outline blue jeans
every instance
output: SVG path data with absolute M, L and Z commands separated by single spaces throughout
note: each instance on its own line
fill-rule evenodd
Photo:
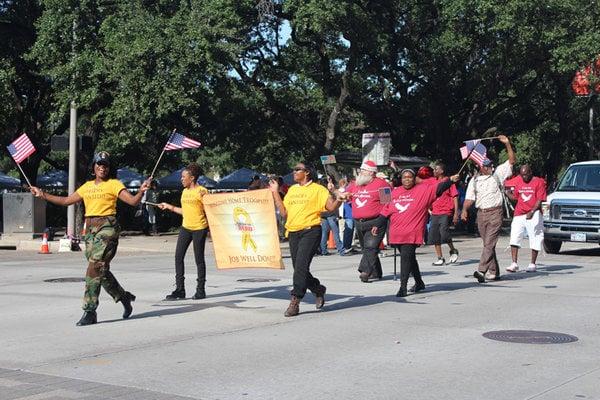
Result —
M 345 218 L 344 221 L 343 244 L 343 248 L 346 250 L 351 249 L 353 244 L 354 226 L 354 220 L 351 218 Z
M 343 247 L 342 243 L 340 239 L 338 221 L 337 216 L 331 216 L 326 218 L 321 218 L 321 223 L 322 231 L 320 247 L 321 251 L 321 254 L 328 254 L 327 244 L 330 230 L 332 231 L 337 251 L 339 254 L 343 254 Z

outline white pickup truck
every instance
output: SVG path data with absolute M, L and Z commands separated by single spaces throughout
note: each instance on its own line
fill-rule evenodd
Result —
M 600 160 L 574 163 L 570 165 L 556 187 L 555 191 L 547 196 L 547 201 L 542 204 L 542 209 L 544 229 L 544 250 L 548 253 L 559 253 L 563 241 L 577 242 L 600 243 Z

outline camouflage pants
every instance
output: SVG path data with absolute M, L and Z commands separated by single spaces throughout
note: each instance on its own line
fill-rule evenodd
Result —
M 93 311 L 98 307 L 100 290 L 102 286 L 113 298 L 117 302 L 121 299 L 125 292 L 109 269 L 110 267 L 110 262 L 114 257 L 116 253 L 120 231 L 120 227 L 113 215 L 108 217 L 97 217 L 85 218 L 86 226 L 84 238 L 85 244 L 85 255 L 88 262 L 85 281 L 86 282 L 83 303 L 83 311 Z

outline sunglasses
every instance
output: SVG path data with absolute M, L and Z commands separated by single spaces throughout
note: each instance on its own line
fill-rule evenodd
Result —
M 292 170 L 295 172 L 306 171 L 306 169 L 305 168 L 297 167 Z

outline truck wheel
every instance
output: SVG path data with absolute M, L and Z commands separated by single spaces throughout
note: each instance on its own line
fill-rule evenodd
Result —
M 556 241 L 544 240 L 543 242 L 543 246 L 546 253 L 553 254 L 558 254 L 560 250 L 562 243 L 561 241 Z

